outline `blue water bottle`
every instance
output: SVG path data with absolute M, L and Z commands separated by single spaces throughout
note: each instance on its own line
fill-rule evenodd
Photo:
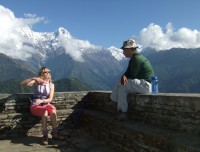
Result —
M 157 94 L 158 92 L 158 80 L 157 76 L 152 76 L 151 79 L 151 93 L 153 94 Z

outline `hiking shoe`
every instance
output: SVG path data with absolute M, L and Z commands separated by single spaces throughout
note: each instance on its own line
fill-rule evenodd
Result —
M 44 145 L 48 145 L 48 135 L 43 135 L 42 140 L 42 144 Z

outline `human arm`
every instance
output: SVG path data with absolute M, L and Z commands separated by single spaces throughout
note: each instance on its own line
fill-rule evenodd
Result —
M 130 77 L 131 67 L 130 60 L 127 68 L 127 69 L 123 75 L 121 77 L 121 85 L 126 85 L 128 82 L 128 77 Z
M 26 79 L 22 81 L 21 81 L 20 85 L 25 86 L 32 86 L 37 83 L 46 83 L 44 80 L 39 77 L 33 77 L 31 78 Z
M 140 54 L 135 54 L 131 59 L 129 62 L 128 67 L 126 71 L 122 76 L 121 79 L 122 77 L 122 82 L 126 82 L 124 83 L 128 82 L 128 79 L 132 79 L 139 78 L 141 77 L 139 76 L 143 69 L 143 63 L 144 61 L 143 56 L 138 55 Z

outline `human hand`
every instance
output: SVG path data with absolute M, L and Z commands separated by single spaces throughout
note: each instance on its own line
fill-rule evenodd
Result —
M 44 102 L 44 100 L 38 99 L 36 99 L 35 102 L 36 105 L 39 105 Z
M 128 80 L 126 76 L 124 74 L 121 78 L 121 85 L 126 85 L 128 82 Z
M 46 84 L 48 83 L 39 77 L 37 77 L 33 79 L 40 84 Z

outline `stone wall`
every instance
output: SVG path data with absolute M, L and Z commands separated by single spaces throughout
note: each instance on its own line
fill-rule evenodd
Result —
M 32 115 L 29 111 L 30 102 L 28 98 L 33 96 L 33 94 L 1 94 L 0 97 L 0 138 L 11 136 L 26 135 L 30 135 L 41 134 L 42 129 L 41 126 L 41 119 Z M 58 92 L 60 93 L 55 93 L 54 98 L 52 102 L 56 107 L 57 109 L 58 121 L 60 129 L 61 128 L 65 128 L 66 130 L 62 131 L 66 134 L 68 134 L 71 130 L 79 125 L 80 120 L 86 101 L 88 100 L 87 97 L 88 92 Z M 49 128 L 47 129 L 51 130 L 50 121 L 51 120 L 48 120 L 49 124 Z
M 200 152 L 200 137 L 199 133 L 200 127 L 199 111 L 200 107 L 200 94 L 166 94 L 150 95 L 132 94 L 128 95 L 129 108 L 128 111 L 129 120 L 120 122 L 115 119 L 117 113 L 116 108 L 117 108 L 116 103 L 109 100 L 110 92 L 90 92 L 90 99 L 88 103 L 87 109 L 84 113 L 84 124 L 93 124 L 87 126 L 88 131 L 98 138 L 100 138 L 104 141 L 106 141 L 119 149 L 119 151 L 128 152 L 138 152 L 142 151 L 147 152 Z
M 132 94 L 128 95 L 129 108 L 128 111 L 129 120 L 121 122 L 115 119 L 117 112 L 117 107 L 116 103 L 110 100 L 110 96 L 111 92 L 101 91 L 96 91 L 92 92 L 56 92 L 52 102 L 57 108 L 59 126 L 62 134 L 68 136 L 75 129 L 81 127 L 96 137 L 116 147 L 119 151 L 128 152 L 196 152 L 200 151 L 200 94 L 161 94 L 155 95 L 145 94 Z M 29 113 L 29 98 L 33 94 L 0 94 L 0 139 L 4 139 L 8 137 L 39 134 L 41 133 L 41 119 L 33 116 Z
M 160 127 L 171 129 L 177 131 L 190 132 L 195 134 L 200 135 L 200 94 L 160 94 L 155 96 L 151 95 L 146 95 L 131 96 L 129 100 L 135 102 L 130 102 L 130 109 L 129 111 L 132 119 L 140 121 L 147 123 L 153 124 Z
M 200 135 L 200 94 L 172 94 L 174 93 L 162 94 L 161 93 L 157 95 L 144 95 L 140 94 L 134 95 L 132 94 L 128 95 L 128 100 L 129 104 L 128 113 L 130 119 L 136 121 L 143 122 L 148 124 L 152 124 L 164 128 L 168 128 L 174 130 L 190 132 Z M 91 92 L 90 97 L 89 106 L 94 109 L 106 112 L 112 114 L 117 114 L 116 107 L 116 103 L 110 101 L 110 92 Z

